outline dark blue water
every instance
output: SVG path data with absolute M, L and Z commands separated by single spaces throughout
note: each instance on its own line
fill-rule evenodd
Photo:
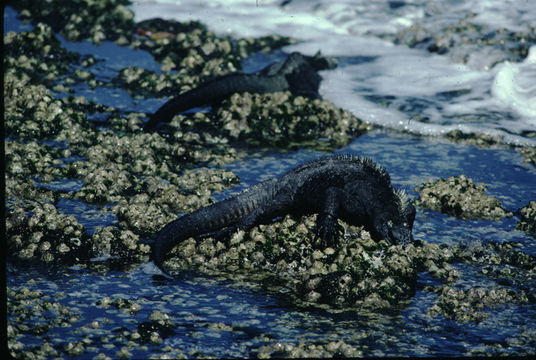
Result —
M 133 358 L 145 358 L 169 345 L 182 350 L 184 354 L 220 357 L 254 357 L 258 348 L 274 341 L 296 344 L 301 341 L 326 343 L 341 340 L 362 350 L 364 356 L 387 356 L 392 355 L 415 356 L 460 356 L 481 347 L 486 355 L 492 350 L 486 344 L 504 344 L 507 353 L 514 354 L 530 351 L 525 342 L 518 346 L 511 340 L 535 333 L 536 308 L 534 304 L 506 304 L 490 310 L 487 318 L 479 323 L 461 323 L 438 316 L 428 315 L 427 310 L 437 298 L 436 294 L 423 290 L 424 286 L 437 284 L 438 279 L 420 273 L 417 291 L 409 305 L 397 314 L 362 314 L 350 311 L 339 314 L 327 312 L 298 309 L 289 304 L 284 293 L 269 293 L 254 282 L 233 281 L 190 273 L 171 281 L 164 281 L 154 275 L 150 265 L 144 264 L 121 270 L 97 272 L 78 267 L 49 269 L 7 264 L 7 289 L 17 289 L 23 286 L 39 290 L 55 299 L 81 315 L 80 320 L 70 327 L 53 327 L 43 336 L 24 334 L 17 340 L 25 344 L 38 346 L 45 340 L 62 349 L 67 343 L 89 338 L 94 349 L 86 351 L 83 356 L 91 359 L 100 352 L 114 358 L 124 344 L 117 340 L 110 346 L 103 338 L 121 331 L 134 332 L 140 323 L 149 321 L 150 314 L 157 310 L 169 315 L 176 327 L 161 345 L 147 345 L 147 349 L 133 348 L 131 352 Z M 378 130 L 355 139 L 350 145 L 334 152 L 368 156 L 388 170 L 395 186 L 403 188 L 413 197 L 417 196 L 414 187 L 428 180 L 463 174 L 488 186 L 488 194 L 498 197 L 508 210 L 513 212 L 536 198 L 536 168 L 524 163 L 520 155 L 513 149 L 482 149 L 471 145 L 455 144 L 439 139 L 418 137 Z M 424 241 L 452 245 L 461 243 L 517 241 L 523 244 L 523 252 L 536 255 L 535 239 L 515 229 L 517 216 L 496 221 L 478 220 L 464 221 L 418 207 L 413 236 Z M 219 200 L 258 182 L 282 174 L 300 163 L 326 154 L 318 151 L 304 150 L 285 152 L 261 150 L 251 152 L 249 157 L 226 166 L 240 177 L 241 184 L 214 197 Z M 119 47 L 112 43 L 96 46 L 86 42 L 72 43 L 61 41 L 67 49 L 95 56 L 99 61 L 89 69 L 103 80 L 112 78 L 121 68 L 132 65 L 158 71 L 159 65 L 145 52 Z M 115 106 L 122 110 L 151 112 L 162 103 L 162 99 L 133 99 L 126 91 L 110 88 L 91 89 L 80 84 L 75 93 L 101 104 Z M 56 205 L 60 211 L 75 215 L 90 233 L 98 226 L 113 225 L 118 219 L 97 207 L 72 200 L 62 200 Z M 484 287 L 496 284 L 467 264 L 458 264 L 462 276 L 456 285 L 477 284 Z M 142 306 L 134 315 L 114 307 L 104 308 L 97 303 L 106 297 L 133 301 Z M 245 61 L 245 69 L 256 71 L 282 54 L 258 55 Z M 16 21 L 14 11 L 7 7 L 4 17 L 4 30 L 30 30 L 30 26 Z M 74 191 L 81 186 L 79 181 L 67 179 L 54 183 L 37 185 L 64 191 Z M 96 320 L 101 324 L 99 328 L 73 331 Z M 218 331 L 210 328 L 215 322 L 226 325 L 228 330 Z M 8 313 L 8 324 L 15 315 Z M 344 59 L 349 62 L 361 60 Z
M 120 346 L 108 349 L 99 343 L 102 337 L 119 329 L 134 332 L 139 323 L 147 322 L 151 313 L 156 310 L 169 315 L 171 320 L 176 326 L 163 343 L 186 352 L 197 349 L 206 356 L 225 357 L 251 357 L 255 355 L 255 349 L 267 343 L 265 335 L 287 344 L 302 341 L 333 341 L 342 340 L 364 350 L 363 356 L 390 355 L 419 356 L 423 355 L 458 356 L 483 343 L 499 343 L 518 336 L 525 329 L 533 326 L 528 322 L 536 316 L 535 305 L 503 305 L 491 311 L 491 315 L 481 323 L 458 323 L 440 316 L 430 317 L 425 310 L 432 305 L 436 294 L 418 290 L 410 305 L 397 315 L 377 315 L 370 317 L 350 311 L 341 315 L 318 312 L 299 311 L 285 304 L 284 296 L 239 286 L 230 281 L 218 280 L 196 274 L 188 274 L 180 279 L 162 282 L 145 273 L 142 266 L 128 271 L 111 271 L 100 274 L 77 268 L 66 269 L 49 274 L 45 269 L 27 269 L 15 273 L 12 267 L 8 268 L 8 289 L 23 285 L 32 290 L 37 288 L 54 299 L 59 292 L 64 294 L 58 301 L 74 309 L 82 315 L 78 323 L 86 326 L 94 320 L 102 325 L 96 329 L 87 329 L 82 333 L 73 332 L 76 324 L 69 328 L 53 327 L 47 333 L 47 338 L 60 347 L 67 343 L 89 338 L 98 351 L 113 357 Z M 107 309 L 97 304 L 105 297 L 135 301 L 142 308 L 134 315 L 110 305 Z M 149 345 L 147 350 L 132 351 L 134 358 L 145 357 L 151 353 L 158 353 L 163 346 Z M 28 344 L 39 345 L 42 339 L 33 335 L 24 335 L 19 341 Z M 223 323 L 234 331 L 216 331 L 208 327 L 212 323 Z M 425 275 L 421 275 L 420 283 L 429 283 Z

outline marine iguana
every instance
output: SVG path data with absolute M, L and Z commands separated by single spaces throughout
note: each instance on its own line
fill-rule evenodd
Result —
M 333 58 L 321 56 L 319 52 L 313 57 L 303 55 L 297 52 L 292 52 L 284 62 L 277 62 L 268 66 L 257 73 L 247 74 L 236 72 L 219 77 L 207 82 L 199 87 L 185 92 L 170 100 L 160 107 L 143 126 L 144 131 L 149 131 L 153 129 L 161 122 L 169 122 L 177 114 L 196 107 L 216 104 L 235 93 L 249 92 L 254 93 L 265 93 L 289 90 L 293 94 L 314 98 L 318 97 L 318 89 L 321 78 L 316 71 L 326 69 L 331 69 L 337 67 L 337 61 Z
M 169 223 L 159 232 L 153 245 L 153 259 L 156 265 L 161 268 L 168 252 L 176 245 L 189 238 L 214 233 L 220 238 L 240 229 L 247 231 L 257 224 L 269 222 L 274 219 L 288 214 L 303 215 L 316 213 L 316 244 L 322 247 L 335 247 L 343 229 L 336 219 L 340 219 L 350 224 L 363 226 L 376 240 L 383 239 L 391 243 L 408 243 L 413 241 L 412 230 L 416 210 L 403 192 L 394 189 L 390 181 L 390 177 L 386 170 L 368 158 L 349 155 L 336 155 L 323 157 L 306 163 L 291 170 L 279 178 L 270 179 L 257 184 L 237 195 L 185 215 Z

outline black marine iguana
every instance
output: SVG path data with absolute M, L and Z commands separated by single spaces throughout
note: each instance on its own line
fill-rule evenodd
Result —
M 322 56 L 318 53 L 312 57 L 303 55 L 297 52 L 292 52 L 286 61 L 273 63 L 257 73 L 247 74 L 236 72 L 216 78 L 194 89 L 185 92 L 170 100 L 160 107 L 144 125 L 144 130 L 149 131 L 153 129 L 161 122 L 168 122 L 178 113 L 197 107 L 216 104 L 235 93 L 249 92 L 254 93 L 265 93 L 289 90 L 293 94 L 314 98 L 318 97 L 318 89 L 321 78 L 316 71 L 326 69 L 331 69 L 337 67 L 337 61 L 333 58 Z
M 264 181 L 232 197 L 193 212 L 167 224 L 158 234 L 153 247 L 153 261 L 161 268 L 167 254 L 174 246 L 189 238 L 216 232 L 217 239 L 239 229 L 247 231 L 257 224 L 269 222 L 275 218 L 288 214 L 301 215 L 317 213 L 316 236 L 321 247 L 336 246 L 343 229 L 336 219 L 341 219 L 350 224 L 363 226 L 376 240 L 384 239 L 392 243 L 408 243 L 413 241 L 412 228 L 416 211 L 403 192 L 395 190 L 391 184 L 389 175 L 386 170 L 369 159 L 350 155 L 326 156 L 325 157 L 308 162 L 291 170 L 281 177 Z

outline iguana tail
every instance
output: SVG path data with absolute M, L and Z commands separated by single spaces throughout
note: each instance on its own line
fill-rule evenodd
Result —
M 197 107 L 206 106 L 218 103 L 236 93 L 248 92 L 259 93 L 282 91 L 286 90 L 288 86 L 284 77 L 278 76 L 262 76 L 236 73 L 217 78 L 197 88 L 188 91 L 175 97 L 167 102 L 154 113 L 150 119 L 144 126 L 144 130 L 149 131 L 153 129 L 161 122 L 169 122 L 175 115 L 187 110 Z
M 159 268 L 163 269 L 162 265 L 166 258 L 167 253 L 175 246 L 187 239 L 216 231 L 237 223 L 241 219 L 274 196 L 277 182 L 277 179 L 271 179 L 260 183 L 246 190 L 235 196 L 195 211 L 167 224 L 157 235 L 153 248 L 153 259 L 155 263 Z

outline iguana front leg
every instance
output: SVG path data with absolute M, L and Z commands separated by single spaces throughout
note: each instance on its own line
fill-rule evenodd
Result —
M 322 207 L 317 216 L 315 234 L 315 242 L 318 247 L 322 248 L 333 247 L 337 247 L 341 237 L 344 233 L 344 228 L 337 222 L 340 214 L 341 204 L 344 198 L 345 194 L 344 190 L 334 187 L 330 187 L 325 190 Z

